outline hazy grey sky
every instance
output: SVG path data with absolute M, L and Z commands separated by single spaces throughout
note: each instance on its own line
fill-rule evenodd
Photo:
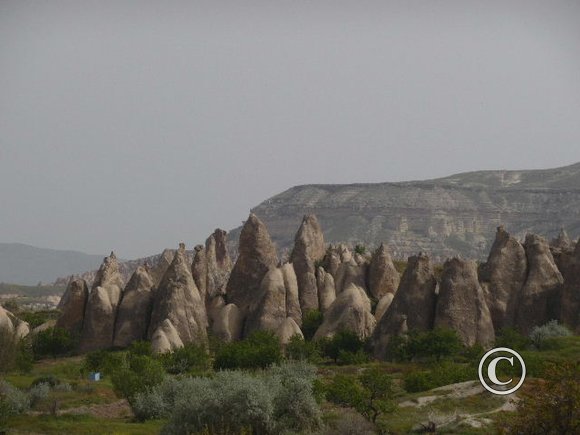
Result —
M 203 241 L 215 227 L 232 228 L 240 224 L 252 206 L 296 184 L 394 181 L 434 177 L 475 169 L 536 168 L 553 167 L 580 161 L 580 2 L 576 1 L 263 1 L 48 1 L 0 0 L 0 241 L 104 253 L 114 249 L 124 258 L 153 254 L 184 240 L 189 246 Z

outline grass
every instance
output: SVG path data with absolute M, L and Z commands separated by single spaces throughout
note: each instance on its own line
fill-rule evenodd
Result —
M 9 425 L 11 434 L 37 433 L 50 434 L 61 434 L 65 433 L 78 434 L 132 434 L 139 435 L 158 434 L 164 423 L 163 421 L 150 421 L 143 423 L 137 423 L 127 419 L 100 419 L 85 415 L 65 415 L 57 417 L 49 416 L 39 416 L 21 415 L 10 420 Z

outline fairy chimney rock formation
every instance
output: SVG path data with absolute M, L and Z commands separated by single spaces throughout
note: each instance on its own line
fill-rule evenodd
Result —
M 295 237 L 294 247 L 291 258 L 297 277 L 301 308 L 303 313 L 319 308 L 318 293 L 316 279 L 316 263 L 324 258 L 326 250 L 322 231 L 317 219 L 314 215 L 305 215 Z
M 376 321 L 371 312 L 371 302 L 363 288 L 352 284 L 336 297 L 336 299 L 325 313 L 323 322 L 314 335 L 315 340 L 333 336 L 338 332 L 342 330 L 346 330 L 354 332 L 362 339 L 369 337 L 372 333 L 376 325 Z
M 196 285 L 191 272 L 191 266 L 188 261 L 184 245 L 181 243 L 170 266 L 163 277 L 154 297 L 153 308 L 149 330 L 149 335 L 152 339 L 153 349 L 157 352 L 163 352 L 167 350 L 168 342 L 173 350 L 181 344 L 196 343 L 202 343 L 207 341 L 207 330 L 208 322 L 205 304 Z
M 527 274 L 527 259 L 524 247 L 501 226 L 497 228 L 496 237 L 491 249 L 487 262 L 480 267 L 479 277 L 496 332 L 505 327 L 512 327 L 515 320 L 515 313 L 518 302 L 519 293 L 525 282 Z
M 435 322 L 435 327 L 442 327 L 455 330 L 462 341 L 467 346 L 471 346 L 477 343 L 486 346 L 494 342 L 495 335 L 491 316 L 480 285 L 478 279 L 476 262 L 454 258 L 445 261 L 437 303 Z
M 534 326 L 542 325 L 558 316 L 559 304 L 558 300 L 563 282 L 563 277 L 555 263 L 547 241 L 538 235 L 528 234 L 525 241 L 525 248 L 528 264 L 528 275 L 519 297 L 516 315 L 516 328 L 526 336 Z
M 56 327 L 64 329 L 74 336 L 78 337 L 82 330 L 83 326 L 84 318 L 89 292 L 88 287 L 84 279 L 79 278 L 75 279 L 71 279 L 57 308 L 60 311 L 60 315 L 56 322 Z
M 244 224 L 239 238 L 239 254 L 228 281 L 226 289 L 227 303 L 234 303 L 246 316 L 250 306 L 259 293 L 261 283 L 268 270 L 275 267 L 278 263 L 276 249 L 264 224 L 252 213 Z
M 382 359 L 387 358 L 387 346 L 392 337 L 398 335 L 407 330 L 423 331 L 432 329 L 435 315 L 437 282 L 431 262 L 427 255 L 420 253 L 419 255 L 410 257 L 398 289 L 393 298 L 392 302 L 388 304 L 388 300 L 381 300 L 383 305 L 389 305 L 388 309 L 382 314 L 371 339 L 371 343 L 376 357 Z M 379 315 L 378 308 L 384 309 L 384 307 L 376 307 Z
M 139 266 L 130 279 L 125 289 L 118 309 L 113 346 L 122 348 L 130 345 L 133 341 L 146 339 L 149 320 L 151 314 L 153 291 L 153 280 L 146 266 Z
M 394 265 L 391 257 L 385 245 L 381 244 L 379 248 L 373 253 L 370 263 L 368 271 L 369 292 L 375 299 L 380 300 L 385 294 L 390 293 L 394 294 L 397 290 L 400 282 L 400 276 Z
M 97 350 L 110 348 L 113 343 L 113 338 L 118 305 L 121 298 L 123 284 L 123 280 L 119 270 L 119 264 L 113 251 L 110 256 L 105 258 L 103 263 L 98 271 L 87 301 L 79 349 L 82 353 Z

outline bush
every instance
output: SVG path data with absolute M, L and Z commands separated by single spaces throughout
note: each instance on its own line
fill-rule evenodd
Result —
M 6 372 L 10 370 L 14 367 L 15 363 L 15 359 L 17 352 L 18 344 L 17 340 L 15 336 L 9 328 L 0 327 L 0 372 Z
M 495 343 L 495 347 L 504 347 L 512 349 L 518 351 L 522 351 L 527 349 L 531 345 L 531 340 L 523 335 L 513 328 L 504 328 L 499 331 L 496 337 Z
M 313 395 L 313 384 L 316 368 L 304 363 L 276 366 L 253 375 L 247 373 L 234 371 L 221 371 L 211 378 L 203 377 L 175 379 L 168 378 L 161 384 L 137 395 L 134 405 L 135 414 L 139 419 L 154 418 L 169 418 L 169 422 L 162 432 L 171 434 L 208 433 L 268 433 L 274 434 L 291 431 L 307 432 L 320 426 L 320 412 Z
M 50 394 L 51 386 L 47 383 L 40 383 L 35 385 L 29 390 L 28 394 L 29 396 L 30 406 L 33 407 L 37 406 L 40 402 L 48 398 L 49 392 Z
M 153 356 L 153 351 L 152 347 L 151 342 L 142 340 L 138 340 L 131 343 L 131 344 L 127 350 L 130 354 L 146 356 L 151 357 Z
M 408 347 L 408 352 L 412 359 L 434 359 L 437 361 L 455 356 L 462 350 L 462 344 L 457 334 L 454 330 L 442 328 L 435 328 L 434 330 L 422 332 L 418 332 L 414 331 L 409 334 Z
M 392 377 L 378 368 L 372 368 L 366 370 L 357 377 L 341 375 L 337 375 L 327 387 L 326 396 L 328 400 L 339 405 L 348 406 L 353 408 L 371 422 L 375 423 L 378 417 L 383 413 L 393 411 L 395 408 Z
M 365 345 L 364 341 L 360 339 L 356 333 L 347 330 L 337 331 L 333 338 L 321 340 L 320 344 L 322 348 L 323 355 L 331 359 L 337 364 L 341 355 L 345 360 L 349 361 L 349 355 L 346 353 L 355 354 L 363 351 Z
M 418 371 L 410 372 L 404 376 L 403 381 L 405 390 L 410 393 L 426 391 L 442 386 L 465 381 L 472 380 L 477 378 L 477 370 L 471 365 L 460 364 L 449 362 L 441 362 L 430 370 L 424 371 Z
M 113 352 L 102 350 L 89 352 L 85 357 L 85 360 L 81 371 L 86 374 L 90 372 L 101 372 L 103 375 L 108 376 L 112 375 L 116 370 L 126 365 L 126 361 L 125 354 L 121 352 Z
M 30 409 L 30 398 L 25 392 L 13 386 L 6 381 L 0 380 L 0 399 L 4 402 L 9 414 L 12 415 L 22 414 Z
M 243 341 L 237 342 L 227 343 L 219 350 L 215 357 L 214 368 L 219 370 L 240 368 L 242 369 L 265 368 L 271 365 L 280 363 L 282 359 L 282 354 L 279 340 L 276 335 L 268 331 L 256 331 Z
M 173 352 L 170 352 L 160 355 L 159 358 L 166 371 L 171 374 L 182 374 L 194 371 L 204 371 L 210 368 L 210 361 L 208 353 L 204 346 L 193 344 L 189 344 L 181 348 L 177 349 Z
M 54 388 L 56 385 L 60 384 L 60 380 L 53 375 L 48 375 L 44 376 L 38 377 L 33 380 L 31 384 L 31 388 L 41 384 L 47 384 L 50 388 Z
M 537 326 L 532 329 L 529 336 L 532 343 L 538 350 L 542 350 L 547 340 L 554 338 L 568 336 L 572 335 L 570 331 L 564 326 L 559 324 L 556 320 L 552 320 L 542 326 Z
M 304 338 L 297 334 L 292 337 L 291 338 L 285 349 L 286 357 L 291 360 L 302 361 L 307 361 L 314 364 L 319 363 L 321 359 L 321 353 L 316 342 L 309 341 L 305 341 Z
M 502 424 L 508 433 L 536 435 L 545 434 L 575 434 L 580 433 L 580 364 L 567 362 L 559 366 L 554 366 L 546 371 L 546 382 L 539 383 L 528 393 L 517 394 L 521 398 L 517 403 L 517 412 Z
M 304 314 L 303 318 L 302 331 L 306 340 L 312 340 L 316 332 L 321 325 L 323 321 L 323 314 L 318 310 L 310 310 Z
M 338 355 L 337 362 L 340 365 L 356 365 L 363 364 L 369 362 L 369 355 L 361 349 L 356 352 L 351 352 L 343 350 L 340 350 Z
M 365 246 L 361 244 L 357 244 L 354 248 L 354 252 L 357 254 L 362 255 L 364 256 L 366 253 L 366 248 Z
M 35 358 L 39 359 L 47 357 L 53 357 L 53 358 L 70 354 L 75 349 L 75 341 L 71 336 L 69 332 L 61 328 L 50 328 L 36 333 L 33 339 L 32 348 Z
M 163 367 L 159 361 L 143 355 L 133 355 L 129 354 L 127 360 L 127 365 L 114 371 L 111 377 L 115 393 L 119 396 L 127 399 L 132 404 L 137 394 L 161 383 L 165 375 Z

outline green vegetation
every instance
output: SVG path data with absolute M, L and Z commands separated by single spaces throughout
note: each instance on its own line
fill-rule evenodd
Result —
M 437 328 L 431 331 L 412 331 L 406 336 L 401 336 L 393 337 L 390 342 L 387 354 L 390 355 L 392 360 L 397 362 L 410 361 L 432 360 L 439 361 L 457 356 L 463 349 L 461 342 L 455 331 L 449 329 Z
M 531 331 L 529 336 L 531 342 L 535 347 L 537 349 L 541 350 L 549 340 L 554 338 L 561 337 L 571 336 L 573 334 L 564 326 L 559 324 L 556 320 L 552 320 L 544 325 L 534 327 Z
M 311 310 L 303 315 L 303 323 L 301 329 L 306 340 L 311 340 L 323 321 L 323 317 L 322 313 L 318 310 Z
M 77 344 L 77 340 L 73 338 L 69 332 L 61 328 L 49 328 L 35 334 L 32 340 L 32 350 L 36 359 L 51 357 L 55 358 L 61 356 L 71 355 Z
M 365 342 L 359 338 L 356 334 L 350 331 L 338 331 L 332 338 L 320 340 L 319 345 L 324 356 L 333 360 L 334 363 L 343 365 L 358 364 L 368 362 L 369 356 L 365 351 Z
M 279 364 L 282 360 L 282 354 L 279 340 L 275 334 L 267 331 L 256 331 L 243 341 L 229 343 L 225 344 L 216 352 L 214 363 L 215 370 L 234 369 L 246 369 L 265 368 L 274 364 Z

